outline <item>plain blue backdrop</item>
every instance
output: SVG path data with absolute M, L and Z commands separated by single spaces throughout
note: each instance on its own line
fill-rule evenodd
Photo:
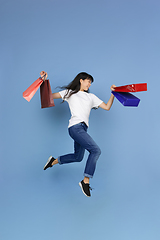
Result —
M 99 239 L 118 240 L 160 240 L 160 149 L 159 145 L 160 141 L 159 81 L 160 71 L 160 2 L 156 0 L 24 0 L 0 0 L 0 68 L 1 84 L 0 88 L 1 120 L 0 186 L 0 239 L 7 240 L 13 239 L 18 240 L 52 239 L 63 240 Z M 77 183 L 82 180 L 87 153 L 83 162 L 62 166 L 58 165 L 44 172 L 43 167 L 50 155 L 57 156 L 73 151 L 73 140 L 69 137 L 67 128 L 70 115 L 67 103 L 61 104 L 61 100 L 55 100 L 55 108 L 41 109 L 40 104 L 39 89 L 29 104 L 22 96 L 23 91 L 37 79 L 41 70 L 47 70 L 53 92 L 58 91 L 57 86 L 62 86 L 69 83 L 80 71 L 85 71 L 93 75 L 95 80 L 90 90 L 106 103 L 110 96 L 110 87 L 113 83 L 118 86 L 127 84 L 147 82 L 148 86 L 148 92 L 135 93 L 141 100 L 137 108 L 124 107 L 116 99 L 109 113 L 101 109 L 91 111 L 89 132 L 100 147 L 102 151 L 94 177 L 91 181 L 91 185 L 94 189 L 91 198 L 84 197 Z

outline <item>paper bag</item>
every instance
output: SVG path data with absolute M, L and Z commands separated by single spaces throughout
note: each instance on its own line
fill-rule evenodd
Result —
M 147 91 L 147 83 L 138 83 L 140 84 L 135 84 L 120 86 L 115 88 L 115 92 L 136 92 L 143 91 Z
M 29 102 L 32 98 L 36 92 L 43 82 L 44 81 L 40 78 L 39 78 L 29 86 L 23 93 L 23 98 L 24 98 Z
M 49 80 L 45 80 L 41 86 L 40 87 L 41 104 L 41 108 L 46 108 L 55 106 L 54 101 L 52 95 L 52 93 L 50 85 Z
M 125 106 L 137 107 L 139 105 L 140 99 L 136 97 L 132 94 L 125 92 L 118 92 L 112 91 L 112 93 L 120 102 L 121 103 Z

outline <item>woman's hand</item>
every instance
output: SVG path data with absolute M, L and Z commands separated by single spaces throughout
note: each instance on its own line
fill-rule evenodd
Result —
M 111 91 L 115 91 L 116 86 L 114 85 L 113 85 L 110 87 Z
M 45 81 L 48 76 L 47 72 L 43 71 L 41 71 L 40 74 L 43 81 Z

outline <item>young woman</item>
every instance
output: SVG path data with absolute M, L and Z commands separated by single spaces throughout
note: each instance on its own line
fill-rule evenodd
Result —
M 65 90 L 52 94 L 54 99 L 62 98 L 63 100 L 68 102 L 71 113 L 71 117 L 69 121 L 69 125 L 68 128 L 69 134 L 74 141 L 74 153 L 69 154 L 61 156 L 55 159 L 54 157 L 50 156 L 45 166 L 44 165 L 44 170 L 56 164 L 63 164 L 82 161 L 84 153 L 86 149 L 89 153 L 84 172 L 84 178 L 79 184 L 84 194 L 89 197 L 91 196 L 90 191 L 91 190 L 89 182 L 90 178 L 92 178 L 94 174 L 96 166 L 96 163 L 101 153 L 99 146 L 98 146 L 87 132 L 89 124 L 89 118 L 90 112 L 92 108 L 97 108 L 99 107 L 105 110 L 110 110 L 113 103 L 114 97 L 112 93 L 109 100 L 106 105 L 105 103 L 92 93 L 89 93 L 89 88 L 94 80 L 92 76 L 84 72 L 80 72 L 71 83 L 63 88 Z M 115 85 L 111 85 L 111 90 L 114 91 Z

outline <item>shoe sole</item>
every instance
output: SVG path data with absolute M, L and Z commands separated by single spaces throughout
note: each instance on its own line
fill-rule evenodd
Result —
M 48 169 L 46 167 L 52 158 L 52 156 L 50 156 L 48 160 L 43 169 L 45 170 Z M 47 169 L 45 169 L 45 168 L 46 168 Z
M 80 186 L 82 191 L 85 196 L 89 197 L 91 196 L 89 196 L 84 192 L 81 182 L 79 182 L 79 186 Z

